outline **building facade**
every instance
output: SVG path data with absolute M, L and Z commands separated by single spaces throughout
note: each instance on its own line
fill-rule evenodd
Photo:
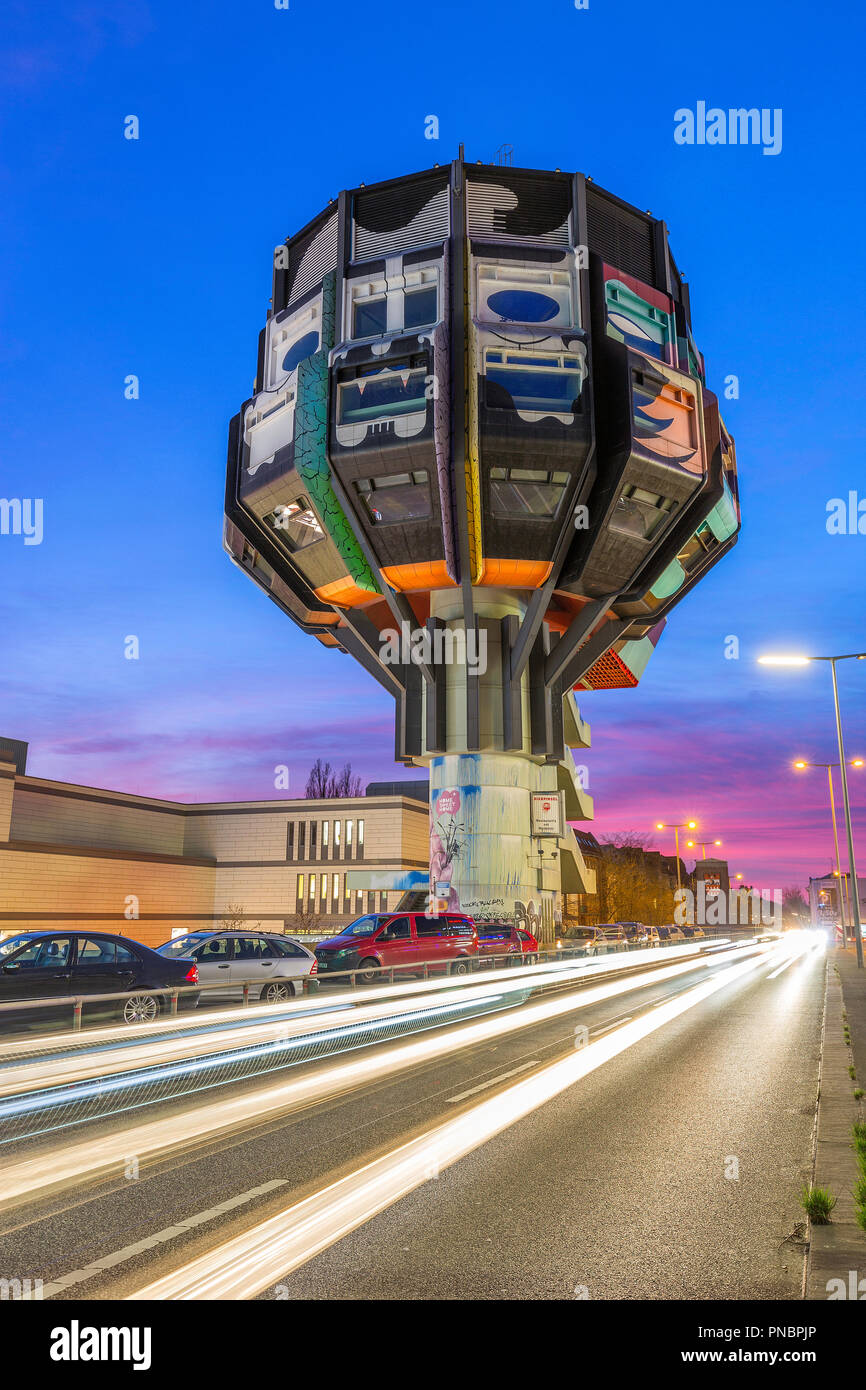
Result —
M 27 776 L 20 743 L 15 750 L 7 743 L 0 747 L 0 933 L 5 935 L 29 929 L 86 927 L 120 933 L 154 947 L 178 932 L 209 927 L 229 918 L 233 925 L 291 932 L 328 932 L 366 911 L 395 909 L 404 889 L 390 886 L 427 873 L 428 807 L 405 793 L 322 800 L 285 800 L 187 804 Z

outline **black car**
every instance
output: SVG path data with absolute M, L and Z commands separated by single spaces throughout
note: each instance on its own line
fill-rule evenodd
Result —
M 11 1031 L 25 1019 L 74 1021 L 71 1003 L 26 1008 L 26 1001 L 83 997 L 82 1015 L 92 1018 L 99 1013 L 117 1017 L 128 1023 L 151 1022 L 168 1007 L 169 997 L 164 991 L 198 984 L 197 964 L 189 959 L 167 959 L 151 949 L 128 938 L 100 932 L 39 931 L 22 933 L 0 942 L 0 1004 L 22 1002 L 22 1008 L 0 1009 L 0 1033 Z M 87 1003 L 87 995 L 111 994 L 131 991 L 125 999 Z M 194 1008 L 199 995 L 195 991 L 178 995 L 178 1008 Z

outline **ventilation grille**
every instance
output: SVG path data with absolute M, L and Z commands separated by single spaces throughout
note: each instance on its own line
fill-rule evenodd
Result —
M 587 690 L 630 688 L 637 686 L 638 679 L 615 653 L 609 651 L 596 662 L 579 682 L 580 687 Z
M 570 245 L 569 215 L 571 208 L 570 185 L 564 180 L 523 175 L 506 175 L 497 170 L 496 174 L 484 179 L 473 177 L 467 180 L 468 234 L 474 238 L 490 237 L 502 241 L 532 240 L 565 247 Z
M 591 188 L 586 189 L 588 248 L 610 265 L 633 276 L 645 284 L 657 288 L 652 223 L 620 207 Z
M 409 249 L 443 241 L 448 237 L 450 225 L 450 194 L 447 171 L 431 179 L 415 180 L 382 189 L 356 194 L 353 201 L 353 259 L 362 261 L 389 256 Z
M 289 287 L 287 305 L 291 305 L 321 283 L 326 275 L 336 268 L 338 252 L 338 219 L 336 210 L 320 227 L 309 232 L 292 244 L 289 253 L 288 279 Z

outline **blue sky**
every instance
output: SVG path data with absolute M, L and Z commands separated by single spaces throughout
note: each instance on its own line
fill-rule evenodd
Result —
M 313 758 L 349 759 L 364 778 L 394 776 L 391 701 L 352 661 L 304 637 L 229 564 L 220 544 L 227 422 L 250 391 L 275 242 L 301 226 L 342 188 L 449 161 L 463 139 L 468 159 L 491 160 L 502 141 L 513 143 L 517 165 L 575 169 L 668 222 L 674 253 L 691 286 L 695 330 L 714 388 L 736 373 L 741 395 L 724 412 L 738 443 L 744 527 L 737 549 L 677 608 L 638 690 L 586 696 L 595 747 L 586 757 L 599 830 L 650 829 L 654 820 L 697 816 L 751 881 L 767 885 L 801 881 L 829 867 L 829 819 L 821 776 L 795 780 L 789 758 L 831 759 L 835 739 L 826 670 L 781 675 L 754 666 L 767 646 L 819 652 L 865 649 L 866 535 L 827 535 L 826 503 L 855 489 L 865 499 L 862 314 L 862 12 L 853 7 L 825 23 L 812 4 L 771 1 L 669 10 L 625 0 L 591 0 L 587 12 L 564 0 L 471 7 L 449 0 L 427 7 L 293 0 L 285 12 L 266 2 L 109 5 L 96 1 L 59 7 L 6 3 L 0 64 L 0 393 L 3 409 L 0 496 L 44 498 L 45 534 L 41 546 L 0 535 L 0 733 L 30 741 L 33 774 L 187 799 L 274 796 L 273 766 L 288 762 L 298 793 Z M 756 147 L 682 147 L 673 142 L 674 111 L 696 105 L 782 109 L 783 151 L 771 158 Z M 866 663 L 840 672 L 849 749 L 866 755 Z M 140 376 L 141 399 L 124 400 L 124 377 Z M 141 139 L 122 138 L 127 114 L 140 117 Z M 140 660 L 123 659 L 126 635 L 139 636 Z M 740 660 L 724 660 L 726 636 L 740 638 Z M 423 138 L 428 114 L 439 116 L 439 141 Z

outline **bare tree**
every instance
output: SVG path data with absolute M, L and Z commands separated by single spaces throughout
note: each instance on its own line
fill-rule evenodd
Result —
M 329 761 L 324 762 L 318 757 L 311 770 L 306 785 L 305 796 L 309 799 L 325 799 L 355 797 L 362 795 L 361 778 L 352 774 L 351 763 L 346 763 L 340 772 L 334 772 Z
M 782 896 L 782 903 L 783 925 L 791 927 L 802 927 L 808 925 L 811 920 L 811 911 L 802 889 L 796 885 L 791 885 L 783 889 Z
M 305 796 L 309 799 L 325 799 L 330 795 L 329 788 L 333 779 L 332 770 L 330 762 L 323 762 L 322 758 L 317 758 L 311 769 L 306 785 Z
M 257 921 L 251 925 L 247 925 L 248 921 L 248 916 L 242 906 L 238 904 L 228 904 L 225 912 L 218 919 L 223 930 L 255 930 L 261 928 L 261 921 Z

